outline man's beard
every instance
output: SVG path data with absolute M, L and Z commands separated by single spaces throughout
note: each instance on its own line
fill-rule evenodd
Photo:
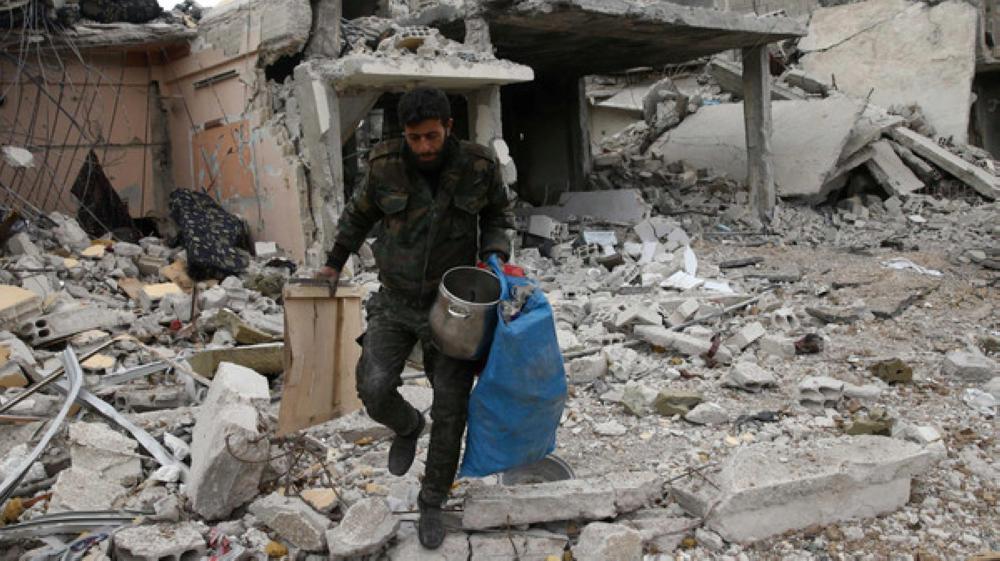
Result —
M 434 158 L 431 160 L 426 160 L 415 154 L 412 156 L 417 169 L 423 172 L 433 172 L 437 171 L 442 167 L 444 160 L 443 154 L 445 153 L 443 149 L 434 154 Z

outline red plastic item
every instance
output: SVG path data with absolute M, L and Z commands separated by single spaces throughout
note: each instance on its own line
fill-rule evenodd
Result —
M 502 267 L 503 272 L 506 276 L 525 278 L 526 274 L 524 269 L 518 266 L 508 263 L 504 263 Z M 483 269 L 489 269 L 489 266 L 485 263 L 479 262 L 476 267 Z

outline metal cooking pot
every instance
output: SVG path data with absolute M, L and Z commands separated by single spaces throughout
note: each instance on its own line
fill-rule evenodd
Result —
M 433 341 L 440 351 L 450 357 L 463 360 L 478 360 L 485 354 L 491 344 L 497 321 L 497 308 L 501 294 L 500 279 L 490 271 L 473 267 L 455 267 L 446 272 L 442 278 L 436 300 L 430 312 L 430 327 Z

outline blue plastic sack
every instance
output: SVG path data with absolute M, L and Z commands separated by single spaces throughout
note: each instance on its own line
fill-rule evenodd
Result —
M 466 446 L 459 477 L 481 477 L 539 461 L 555 450 L 556 434 L 567 397 L 567 385 L 562 356 L 557 340 L 553 312 L 543 292 L 531 280 L 504 275 L 498 261 L 492 258 L 489 265 L 501 280 L 503 300 L 511 300 L 511 287 L 536 287 L 519 313 L 508 324 L 498 307 L 498 322 L 486 365 L 470 397 Z

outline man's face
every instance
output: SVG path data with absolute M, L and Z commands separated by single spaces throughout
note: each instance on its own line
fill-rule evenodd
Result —
M 439 119 L 429 119 L 410 125 L 404 125 L 404 135 L 409 148 L 415 159 L 418 167 L 423 170 L 433 170 L 441 166 L 445 142 L 449 134 L 453 123 L 451 119 L 444 123 Z

